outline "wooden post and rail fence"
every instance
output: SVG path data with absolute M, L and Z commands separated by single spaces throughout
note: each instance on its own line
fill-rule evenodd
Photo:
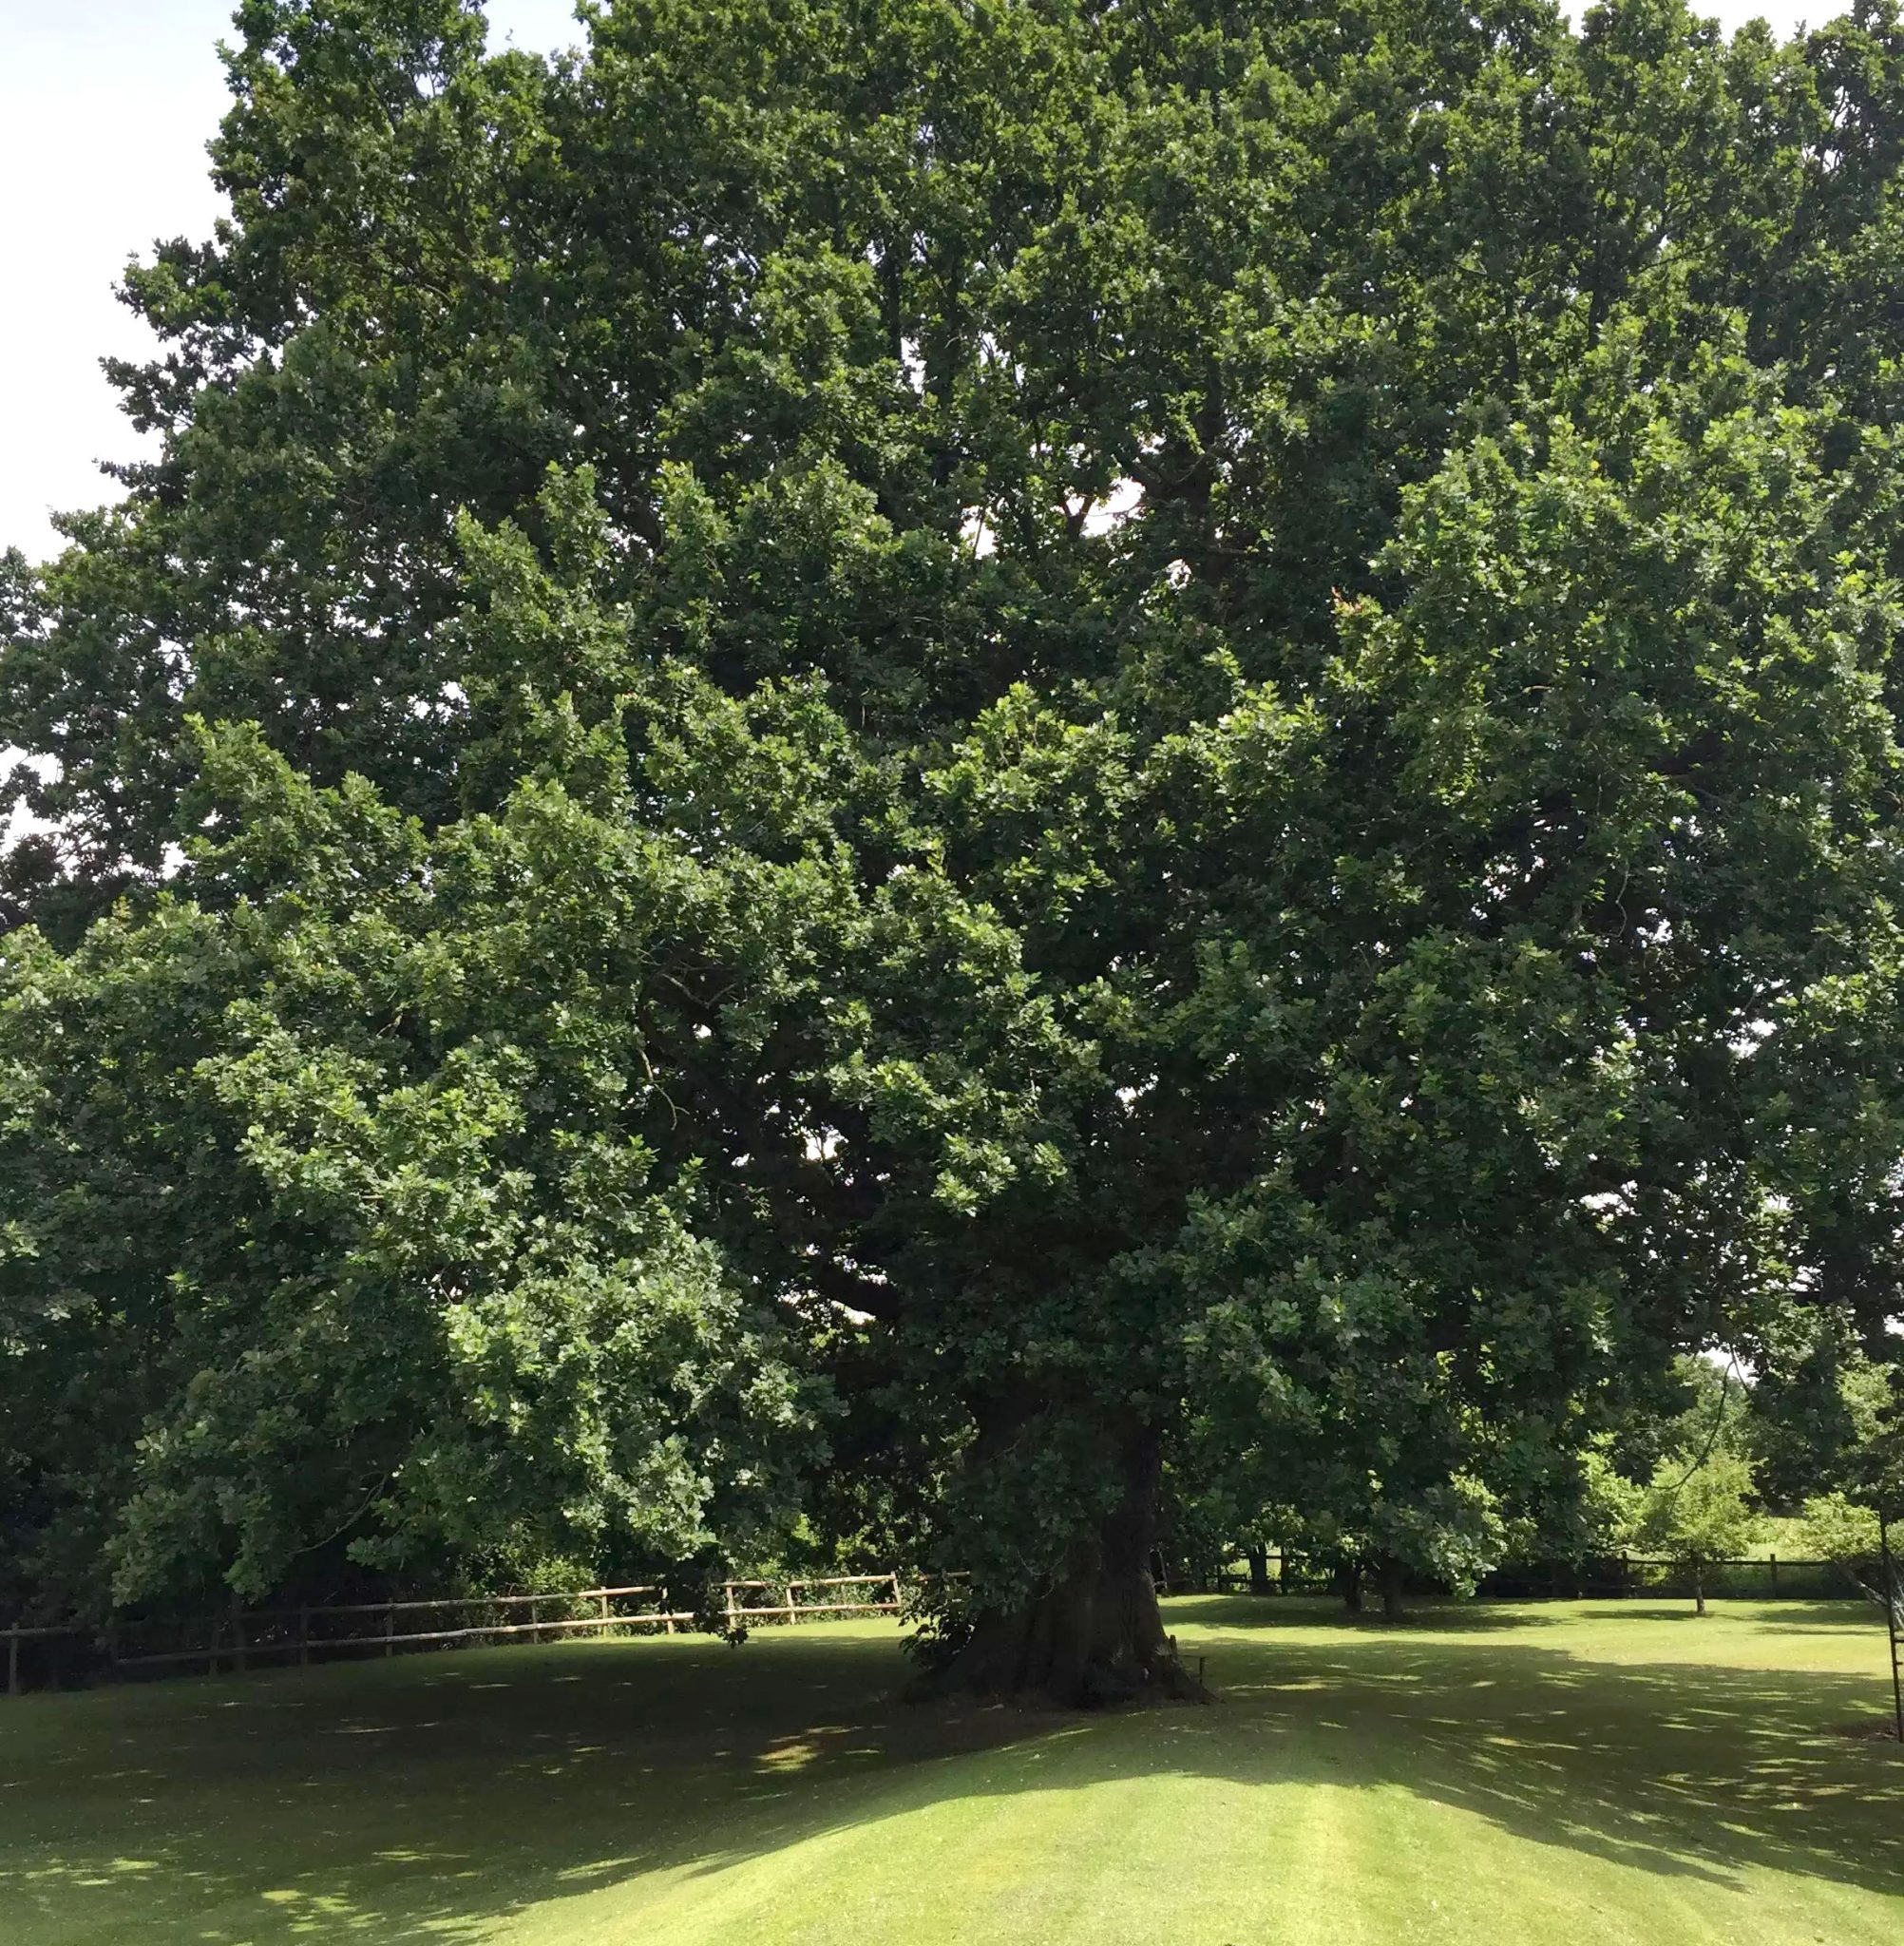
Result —
M 181 1623 L 121 1623 L 104 1627 L 14 1625 L 4 1630 L 7 1694 L 17 1697 L 24 1690 L 22 1645 L 72 1642 L 91 1645 L 88 1676 L 201 1665 L 207 1672 L 243 1672 L 279 1658 L 308 1666 L 314 1655 L 369 1649 L 389 1656 L 405 1650 L 639 1631 L 675 1634 L 715 1615 L 730 1630 L 856 1615 L 901 1614 L 906 1604 L 900 1572 L 874 1574 L 779 1580 L 739 1579 L 714 1584 L 719 1599 L 699 1611 L 676 1607 L 665 1584 L 643 1584 L 568 1591 L 301 1605 L 293 1609 L 245 1611 L 235 1601 L 226 1616 Z M 1856 1582 L 1837 1563 L 1821 1560 L 1786 1560 L 1771 1558 L 1705 1563 L 1708 1574 L 1728 1570 L 1735 1578 L 1723 1592 L 1780 1595 L 1856 1593 Z M 1624 1555 L 1569 1575 L 1574 1598 L 1669 1594 L 1685 1564 Z M 1325 1592 L 1328 1580 L 1278 1550 L 1273 1577 L 1266 1574 L 1253 1592 L 1282 1594 Z M 125 1633 L 203 1631 L 203 1643 L 127 1653 Z M 1527 1571 L 1529 1586 L 1488 1590 L 1510 1597 L 1561 1593 L 1560 1573 Z M 1887 1616 L 1899 1734 L 1904 1737 L 1904 1685 L 1900 1685 L 1895 1597 Z M 1214 1592 L 1250 1592 L 1250 1578 L 1224 1574 L 1212 1577 Z M 1820 1589 L 1794 1570 L 1836 1577 L 1845 1585 Z M 1897 1589 L 1886 1533 L 1886 1587 Z M 1740 1591 L 1738 1570 L 1761 1585 Z M 367 1632 L 352 1632 L 352 1623 L 373 1621 Z M 409 1627 L 410 1618 L 448 1625 Z
M 23 1692 L 22 1645 L 63 1641 L 92 1645 L 94 1674 L 201 1665 L 207 1672 L 244 1671 L 273 1660 L 308 1665 L 314 1654 L 367 1650 L 391 1655 L 400 1650 L 637 1631 L 673 1633 L 696 1627 L 708 1612 L 676 1606 L 665 1584 L 644 1584 L 569 1591 L 321 1604 L 248 1612 L 234 1603 L 227 1615 L 180 1623 L 120 1624 L 105 1628 L 72 1625 L 0 1628 L 6 1650 L 8 1695 Z M 901 1613 L 905 1603 L 899 1572 L 875 1574 L 717 1583 L 713 1612 L 731 1631 L 761 1625 L 796 1625 L 803 1620 Z M 203 1636 L 186 1646 L 127 1653 L 127 1630 L 151 1635 L 166 1631 Z

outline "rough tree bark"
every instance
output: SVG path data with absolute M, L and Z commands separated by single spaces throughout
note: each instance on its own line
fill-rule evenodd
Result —
M 1184 1668 L 1163 1625 L 1151 1571 L 1161 1479 L 1160 1444 L 1154 1427 L 1127 1429 L 1108 1442 L 1121 1490 L 1116 1502 L 1095 1530 L 1076 1543 L 1060 1574 L 1015 1608 L 981 1611 L 972 1617 L 969 1635 L 948 1660 L 922 1679 L 914 1694 L 974 1693 L 1041 1700 L 1067 1708 L 1100 1708 L 1147 1699 L 1211 1700 L 1209 1689 Z
M 1394 1556 L 1383 1555 L 1378 1557 L 1378 1579 L 1384 1617 L 1390 1621 L 1402 1618 L 1403 1579 L 1401 1564 Z
M 1332 1576 L 1333 1591 L 1340 1595 L 1348 1613 L 1361 1613 L 1362 1607 L 1361 1564 L 1358 1559 L 1343 1559 L 1337 1564 Z
M 1267 1548 L 1261 1545 L 1251 1545 L 1245 1550 L 1249 1569 L 1250 1591 L 1253 1595 L 1267 1595 L 1271 1591 L 1267 1568 Z

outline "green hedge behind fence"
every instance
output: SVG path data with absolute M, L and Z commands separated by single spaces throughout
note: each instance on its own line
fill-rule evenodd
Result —
M 1651 1596 L 1691 1601 L 1695 1596 L 1691 1568 L 1659 1558 L 1628 1555 L 1572 1562 L 1511 1564 L 1483 1578 L 1476 1592 L 1483 1596 L 1516 1599 L 1544 1598 L 1593 1599 Z M 1702 1578 L 1706 1597 L 1816 1600 L 1857 1598 L 1861 1593 L 1854 1574 L 1841 1563 L 1826 1559 L 1767 1557 L 1705 1563 Z M 1272 1554 L 1268 1562 L 1269 1593 L 1312 1594 L 1331 1593 L 1331 1574 L 1296 1556 Z M 1209 1593 L 1250 1593 L 1249 1575 L 1227 1571 L 1210 1578 Z M 1411 1592 L 1423 1593 L 1431 1584 L 1411 1581 Z M 1374 1599 L 1373 1589 L 1364 1583 L 1364 1599 Z

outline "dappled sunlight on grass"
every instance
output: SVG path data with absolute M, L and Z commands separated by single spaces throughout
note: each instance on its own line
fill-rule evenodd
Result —
M 995 1706 L 914 1709 L 893 1700 L 904 1672 L 893 1630 L 875 1624 L 821 1625 L 730 1650 L 703 1638 L 566 1645 L 18 1700 L 0 1714 L 0 1769 L 32 1787 L 8 1796 L 0 1871 L 7 1946 L 127 1937 L 158 1942 L 334 1936 L 393 1941 L 948 1940 L 1154 1938 L 1157 1901 L 1169 1904 L 1172 1946 L 1243 1946 L 1244 1940 L 1492 1938 L 1888 1942 L 1904 1936 L 1904 1763 L 1895 1747 L 1837 1733 L 1881 1710 L 1882 1637 L 1858 1609 L 1724 1605 L 1699 1624 L 1655 1603 L 1428 1608 L 1400 1624 L 1340 1621 L 1323 1603 L 1235 1598 L 1172 1602 L 1169 1626 L 1208 1664 L 1223 1701 L 1085 1719 Z

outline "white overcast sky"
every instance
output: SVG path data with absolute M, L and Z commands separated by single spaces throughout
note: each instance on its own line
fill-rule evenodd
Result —
M 57 545 L 47 512 L 98 505 L 113 496 L 95 462 L 135 455 L 141 442 L 121 417 L 98 362 L 105 355 L 138 355 L 152 340 L 112 292 L 124 265 L 160 237 L 208 235 L 220 204 L 209 183 L 204 147 L 230 100 L 215 44 L 230 34 L 234 0 L 0 0 L 0 259 L 11 265 L 9 297 L 0 306 L 0 542 L 41 559 Z M 491 37 L 541 51 L 581 40 L 571 0 L 489 0 Z
M 140 448 L 98 367 L 103 355 L 139 355 L 150 341 L 111 292 L 124 264 L 159 236 L 205 236 L 218 210 L 202 152 L 227 100 L 214 44 L 228 30 L 232 0 L 0 0 L 0 251 L 10 265 L 10 296 L 0 308 L 0 543 L 42 559 L 56 545 L 48 510 L 93 506 L 112 496 L 96 462 L 132 457 Z M 580 39 L 570 0 L 488 0 L 492 37 L 543 51 Z M 1799 6 L 1789 0 L 1707 0 L 1707 9 L 1731 25 L 1761 14 L 1782 29 L 1841 11 L 1841 0 Z

